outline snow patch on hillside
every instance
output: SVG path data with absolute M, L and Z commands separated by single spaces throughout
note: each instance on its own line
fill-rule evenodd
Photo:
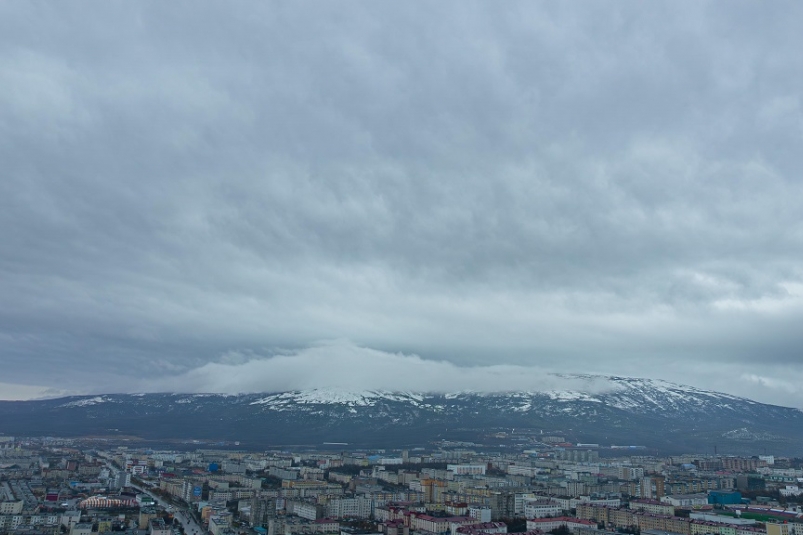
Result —
M 655 413 L 684 410 L 700 411 L 712 406 L 726 406 L 729 402 L 746 400 L 732 395 L 707 391 L 688 386 L 657 380 L 610 376 L 577 376 L 576 378 L 593 386 L 588 392 L 581 389 L 544 391 L 482 392 L 462 391 L 439 394 L 433 393 L 395 392 L 379 390 L 353 390 L 329 388 L 277 393 L 267 395 L 249 403 L 273 410 L 303 409 L 309 411 L 315 406 L 374 407 L 383 402 L 401 403 L 418 409 L 431 410 L 443 400 L 470 402 L 478 397 L 494 399 L 493 404 L 501 409 L 524 413 L 544 407 L 545 398 L 557 404 L 556 410 L 565 411 L 562 405 L 584 404 L 591 403 L 607 406 L 629 412 L 650 412 Z M 607 383 L 611 386 L 600 392 L 600 383 Z M 568 374 L 560 374 L 563 379 L 573 378 Z
M 96 396 L 96 397 L 77 400 L 61 405 L 61 407 L 83 407 L 95 405 L 108 402 L 112 400 L 104 396 Z
M 600 399 L 585 392 L 571 391 L 552 391 L 544 393 L 551 399 L 557 401 L 564 401 L 568 402 L 577 401 L 585 401 L 589 402 L 602 403 Z
M 408 392 L 364 391 L 352 391 L 336 389 L 316 389 L 305 391 L 296 391 L 273 394 L 252 402 L 251 405 L 266 405 L 274 407 L 284 407 L 292 405 L 339 405 L 351 407 L 366 407 L 373 406 L 382 401 L 403 402 L 418 406 L 425 397 L 421 394 Z

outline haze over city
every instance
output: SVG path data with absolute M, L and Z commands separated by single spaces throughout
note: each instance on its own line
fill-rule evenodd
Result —
M 786 406 L 803 407 L 803 182 L 802 48 L 800 3 L 701 2 L 597 3 L 386 2 L 374 3 L 2 2 L 0 11 L 0 400 L 78 393 L 178 391 L 231 393 L 313 388 L 494 391 L 609 388 L 603 379 L 559 378 L 546 372 L 603 374 L 663 379 Z

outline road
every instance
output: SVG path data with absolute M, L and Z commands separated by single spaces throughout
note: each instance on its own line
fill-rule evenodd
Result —
M 185 534 L 190 535 L 202 535 L 206 534 L 206 530 L 194 520 L 187 509 L 183 507 L 179 507 L 167 502 L 160 497 L 147 490 L 132 484 L 132 487 L 139 491 L 152 497 L 157 504 L 170 511 L 174 511 L 174 516 L 184 528 Z
M 142 493 L 149 495 L 157 504 L 174 513 L 174 517 L 179 521 L 187 535 L 204 535 L 208 532 L 196 522 L 185 507 L 177 507 L 172 504 L 166 502 L 160 497 L 154 494 L 149 489 L 144 489 L 132 483 L 131 487 Z M 118 468 L 112 467 L 111 462 L 108 458 L 102 457 L 107 467 L 111 470 L 115 470 Z

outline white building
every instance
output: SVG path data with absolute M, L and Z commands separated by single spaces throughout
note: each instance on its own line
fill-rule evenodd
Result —
M 560 515 L 562 511 L 560 505 L 552 501 L 540 500 L 535 501 L 530 501 L 526 503 L 524 511 L 525 517 L 529 519 L 552 517 Z
M 447 471 L 451 471 L 456 475 L 486 475 L 486 465 L 482 464 L 447 464 Z
M 507 473 L 513 475 L 521 475 L 529 477 L 533 477 L 538 474 L 540 469 L 535 467 L 526 466 L 510 464 L 506 469 Z
M 625 466 L 619 468 L 620 472 L 619 474 L 619 478 L 625 480 L 639 480 L 644 477 L 644 469 L 640 467 L 623 467 Z
M 228 518 L 216 515 L 210 516 L 208 527 L 209 532 L 213 535 L 220 535 L 223 531 L 229 527 Z M 166 535 L 170 535 L 169 533 Z
M 489 507 L 481 506 L 469 506 L 468 511 L 468 515 L 482 523 L 486 523 L 491 522 L 491 510 Z
M 86 523 L 78 523 L 73 525 L 70 531 L 70 535 L 92 535 L 92 530 L 93 524 L 88 522 Z
M 592 521 L 579 519 L 571 517 L 560 517 L 556 518 L 527 519 L 526 526 L 528 531 L 535 530 L 540 530 L 545 533 L 563 526 L 567 527 L 571 532 L 581 529 L 598 529 L 597 523 Z
M 352 498 L 341 498 L 331 499 L 326 505 L 326 516 L 333 518 L 370 518 L 373 512 L 373 502 L 370 498 L 360 496 Z
M 708 503 L 708 497 L 706 493 L 699 493 L 695 494 L 682 494 L 663 496 L 660 500 L 661 502 L 677 507 L 697 507 L 709 504 Z
M 607 498 L 592 496 L 580 496 L 578 503 L 587 503 L 593 505 L 602 507 L 619 508 L 621 505 L 621 498 Z M 574 503 L 571 508 L 575 508 L 577 504 Z
M 7 515 L 14 515 L 19 514 L 23 511 L 24 500 L 15 500 L 13 501 L 4 501 L 0 502 L 0 514 Z
M 60 520 L 61 525 L 71 531 L 74 525 L 80 522 L 81 515 L 81 511 L 66 511 L 61 515 Z
M 298 502 L 294 502 L 293 509 L 293 514 L 305 519 L 313 521 L 318 518 L 318 509 L 316 505 L 317 504 L 304 502 L 296 501 Z
M 779 493 L 783 496 L 798 496 L 803 494 L 803 490 L 797 485 L 786 485 L 785 488 L 779 489 Z

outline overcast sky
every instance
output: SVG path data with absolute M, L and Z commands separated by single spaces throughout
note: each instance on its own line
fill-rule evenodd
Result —
M 543 369 L 660 378 L 803 408 L 803 34 L 800 2 L 148 2 L 0 2 L 0 398 L 29 397 L 45 392 L 224 391 L 321 387 L 397 386 L 404 389 L 523 388 L 521 377 L 533 377 L 532 389 L 555 386 L 537 379 Z

